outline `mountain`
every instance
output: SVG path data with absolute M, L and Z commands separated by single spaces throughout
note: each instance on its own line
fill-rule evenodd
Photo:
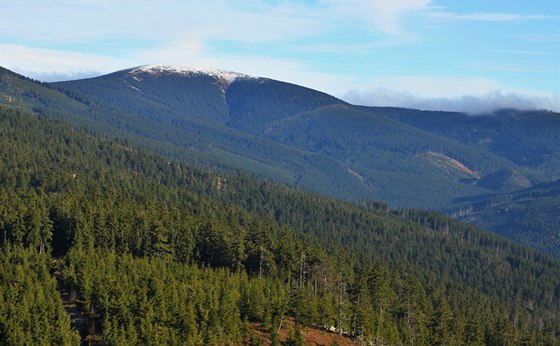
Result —
M 461 128 L 456 124 L 455 136 L 448 133 L 448 127 L 443 120 L 439 132 L 435 119 L 427 129 L 381 109 L 357 107 L 320 92 L 288 83 L 225 71 L 193 69 L 181 66 L 151 65 L 119 71 L 102 77 L 46 85 L 34 83 L 19 77 L 4 77 L 3 98 L 5 104 L 23 104 L 46 114 L 70 114 L 65 119 L 79 125 L 84 125 L 150 147 L 167 156 L 203 166 L 241 169 L 288 185 L 347 199 L 382 199 L 394 206 L 401 206 L 445 209 L 457 198 L 500 192 L 508 192 L 537 183 L 560 179 L 560 165 L 555 164 L 557 151 L 547 149 L 536 163 L 527 159 L 541 147 L 556 146 L 554 131 L 560 122 L 557 115 L 549 116 L 546 125 L 539 119 L 522 114 L 517 130 L 530 123 L 534 131 L 544 133 L 542 146 L 525 138 L 532 151 L 515 150 L 505 151 L 509 144 L 503 137 L 491 139 L 495 145 L 473 145 L 473 141 L 487 143 L 488 136 L 463 138 Z M 394 110 L 398 114 L 425 114 L 415 110 Z M 8 87 L 12 83 L 26 84 L 21 89 Z M 27 88 L 33 90 L 34 95 L 18 92 Z M 450 114 L 463 120 L 467 115 Z M 500 119 L 499 124 L 509 123 Z
M 560 180 L 550 183 L 537 185 L 529 188 L 507 194 L 473 197 L 464 199 L 455 209 L 451 210 L 450 214 L 462 221 L 475 224 L 521 243 L 527 244 L 539 250 L 554 256 L 560 259 Z
M 560 114 L 547 111 L 532 111 L 502 110 L 486 115 L 469 115 L 461 113 L 410 110 L 397 108 L 369 107 L 368 110 L 417 128 L 458 141 L 466 145 L 482 149 L 505 158 L 522 167 L 528 167 L 539 176 L 557 179 L 560 164 Z M 454 207 L 446 208 L 447 212 L 462 220 L 490 230 L 519 242 L 526 244 L 556 257 L 560 257 L 560 216 L 560 192 L 558 180 L 545 184 L 537 184 L 533 186 L 531 181 L 519 169 L 501 169 L 478 180 L 477 184 L 494 191 L 493 193 L 469 197 L 458 197 L 453 202 Z M 506 194 L 496 194 L 497 190 L 511 190 Z
M 400 344 L 557 344 L 560 337 L 560 261 L 435 212 L 406 209 L 393 210 L 381 203 L 351 203 L 261 181 L 240 173 L 207 171 L 161 157 L 125 141 L 115 141 L 40 114 L 0 107 L 0 322 L 0 340 L 5 344 L 31 343 L 39 338 L 53 344 L 79 344 L 74 328 L 81 331 L 82 343 L 113 344 L 261 344 L 280 339 L 279 325 L 318 326 L 349 336 L 359 343 Z M 301 344 L 302 333 L 295 326 L 285 344 Z M 335 334 L 323 331 L 331 340 Z
M 394 207 L 429 208 L 453 212 L 463 207 L 464 199 L 511 193 L 560 178 L 560 114 L 551 112 L 502 110 L 493 114 L 473 116 L 461 113 L 423 111 L 407 109 L 354 106 L 324 93 L 288 83 L 226 71 L 162 65 L 149 65 L 124 70 L 96 78 L 50 84 L 40 83 L 0 68 L 0 102 L 13 108 L 30 110 L 117 138 L 122 138 L 172 159 L 177 159 L 193 165 L 226 171 L 237 170 L 250 173 L 267 180 L 348 200 L 382 200 Z M 525 230 L 523 223 L 510 223 L 508 227 L 492 228 L 503 235 L 545 250 L 549 238 L 518 235 Z M 541 208 L 539 213 L 553 219 L 555 209 Z M 539 208 L 544 204 L 536 203 L 532 209 Z
M 531 168 L 537 175 L 557 177 L 560 169 L 560 114 L 549 111 L 526 111 L 503 109 L 490 114 L 480 115 L 469 115 L 464 113 L 424 111 L 396 108 L 368 107 L 369 111 L 376 113 L 415 127 L 459 142 L 469 146 L 482 149 L 509 160 L 519 166 Z M 502 171 L 497 174 L 503 176 L 497 180 L 521 187 L 529 187 L 532 183 L 516 171 L 506 172 Z M 489 181 L 489 187 L 501 187 Z

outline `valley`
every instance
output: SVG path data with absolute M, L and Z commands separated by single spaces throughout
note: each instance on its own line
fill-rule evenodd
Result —
M 505 139 L 489 126 L 482 134 L 465 135 L 463 122 L 486 121 L 497 114 L 470 119 L 465 114 L 446 131 L 425 125 L 442 114 L 426 115 L 426 123 L 414 120 L 426 113 L 410 110 L 378 110 L 351 105 L 325 94 L 291 84 L 246 75 L 157 65 L 120 71 L 98 78 L 51 84 L 40 83 L 0 69 L 0 157 L 0 235 L 1 253 L 0 338 L 5 341 L 32 340 L 39 332 L 52 344 L 79 344 L 55 280 L 50 274 L 51 254 L 57 258 L 57 278 L 62 294 L 71 291 L 95 328 L 87 332 L 91 340 L 105 344 L 228 344 L 290 343 L 299 340 L 319 326 L 332 326 L 356 342 L 435 344 L 501 344 L 505 343 L 554 344 L 559 339 L 560 267 L 555 240 L 558 168 L 554 153 L 545 152 L 531 160 L 515 155 L 538 151 L 539 145 L 522 137 L 521 128 L 534 117 L 550 116 L 542 133 L 543 142 L 554 146 L 558 115 L 533 112 L 506 114 L 516 146 L 504 153 Z M 495 234 L 427 209 L 441 209 L 457 217 L 495 230 Z M 285 319 L 302 325 L 301 332 L 276 329 Z M 500 216 L 518 207 L 521 219 Z M 33 305 L 20 303 L 39 291 Z M 55 315 L 57 329 L 44 322 Z M 34 329 L 22 329 L 21 324 L 33 325 Z
M 27 109 L 65 121 L 75 126 L 101 132 L 114 138 L 122 138 L 158 154 L 193 165 L 223 171 L 243 171 L 262 179 L 346 200 L 383 200 L 393 208 L 406 207 L 451 211 L 461 208 L 461 201 L 499 194 L 509 194 L 560 178 L 560 115 L 552 112 L 505 110 L 492 114 L 474 116 L 461 113 L 421 111 L 408 109 L 354 106 L 326 94 L 292 84 L 227 71 L 199 70 L 183 66 L 149 65 L 121 71 L 95 78 L 51 84 L 39 83 L 4 69 L 0 71 L 2 103 L 17 109 Z M 500 234 L 541 249 L 551 240 L 547 238 L 514 236 L 525 229 L 521 221 L 506 227 L 497 225 L 491 229 Z M 544 213 L 554 213 L 554 209 L 546 208 Z

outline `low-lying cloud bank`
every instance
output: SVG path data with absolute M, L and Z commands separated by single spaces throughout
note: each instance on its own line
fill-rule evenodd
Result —
M 474 115 L 479 114 L 490 113 L 496 110 L 506 108 L 510 109 L 529 110 L 547 110 L 556 112 L 560 112 L 560 100 L 558 97 L 536 96 L 513 93 L 503 93 L 499 91 L 492 92 L 482 95 L 467 95 L 455 98 L 428 98 L 415 95 L 411 93 L 394 91 L 383 88 L 379 88 L 374 90 L 365 92 L 353 90 L 345 94 L 341 98 L 353 104 L 371 106 L 386 106 L 410 108 L 426 110 L 466 112 Z
M 14 71 L 16 72 L 42 82 L 47 82 L 49 83 L 54 82 L 75 80 L 96 77 L 102 75 L 103 73 L 96 71 L 88 71 L 70 72 L 66 73 L 62 72 L 44 72 Z

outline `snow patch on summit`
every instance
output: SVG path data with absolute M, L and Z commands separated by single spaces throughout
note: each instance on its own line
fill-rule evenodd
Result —
M 223 83 L 230 84 L 237 79 L 251 79 L 255 77 L 235 72 L 218 69 L 202 68 L 195 68 L 184 65 L 166 65 L 156 64 L 154 65 L 144 65 L 136 68 L 129 72 L 130 75 L 135 75 L 141 73 L 146 73 L 153 76 L 168 75 L 188 76 L 199 75 L 208 75 L 214 77 Z

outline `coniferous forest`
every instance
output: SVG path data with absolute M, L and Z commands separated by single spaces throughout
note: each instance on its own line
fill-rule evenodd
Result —
M 83 127 L 114 139 L 123 139 L 145 150 L 188 165 L 209 170 L 239 170 L 268 181 L 352 201 L 363 199 L 382 200 L 394 208 L 436 209 L 558 258 L 558 189 L 550 185 L 560 178 L 559 112 L 502 110 L 474 117 L 464 113 L 423 111 L 411 109 L 355 106 L 318 91 L 288 83 L 223 71 L 201 71 L 183 66 L 154 65 L 128 69 L 95 78 L 49 84 L 38 82 L 0 67 L 0 104 L 58 119 L 75 128 Z
M 116 141 L 34 114 L 0 107 L 0 342 L 9 345 L 78 345 L 81 341 L 101 345 L 148 345 L 303 344 L 297 330 L 286 340 L 279 340 L 278 327 L 289 318 L 299 325 L 332 329 L 359 342 L 380 345 L 556 345 L 560 343 L 560 261 L 435 212 L 407 209 L 392 210 L 383 203 L 366 200 L 350 203 L 263 182 L 239 172 L 216 172 L 200 170 L 153 155 L 124 141 Z M 78 312 L 71 317 L 66 303 L 70 301 Z

